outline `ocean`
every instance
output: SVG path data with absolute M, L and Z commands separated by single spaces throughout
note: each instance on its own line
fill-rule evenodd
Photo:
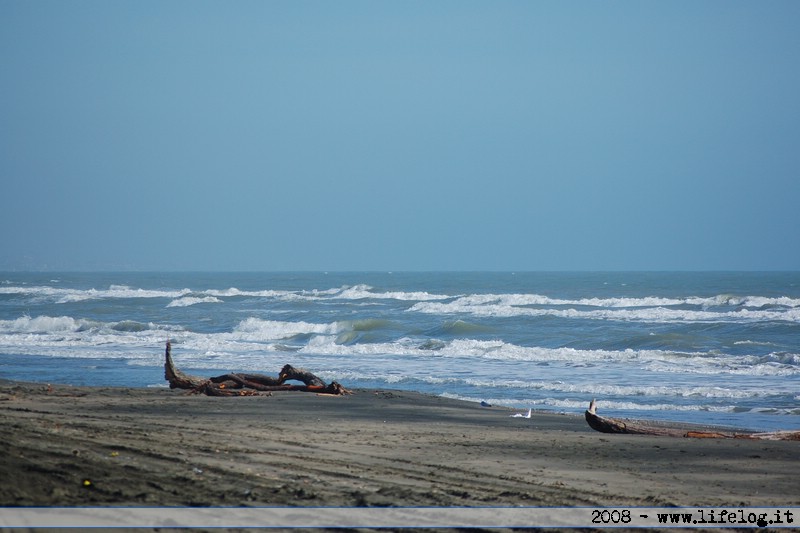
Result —
M 240 370 L 276 375 L 285 363 L 305 368 L 329 381 L 336 380 L 348 388 L 368 387 L 411 390 L 499 406 L 581 414 L 594 397 L 605 416 L 671 420 L 761 430 L 800 429 L 800 272 L 763 272 L 592 272 L 588 273 L 502 272 L 407 273 L 403 272 L 195 273 L 36 273 L 0 272 L 0 378 L 72 385 L 167 387 L 163 374 L 164 342 L 171 339 L 175 364 L 186 373 L 209 376 Z

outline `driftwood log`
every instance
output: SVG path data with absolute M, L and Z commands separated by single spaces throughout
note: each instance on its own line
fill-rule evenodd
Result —
M 675 437 L 698 438 L 724 438 L 747 439 L 776 440 L 793 440 L 800 441 L 800 431 L 782 431 L 762 433 L 754 432 L 735 432 L 719 430 L 711 430 L 700 427 L 692 428 L 685 424 L 682 428 L 680 425 L 668 426 L 662 424 L 602 417 L 596 413 L 596 402 L 593 398 L 585 414 L 586 421 L 591 428 L 603 433 L 638 434 Z
M 201 393 L 212 396 L 235 396 L 268 395 L 275 391 L 301 391 L 335 395 L 351 394 L 348 390 L 335 381 L 328 384 L 307 370 L 299 369 L 287 364 L 281 370 L 277 378 L 263 374 L 233 373 L 207 378 L 189 375 L 176 368 L 171 356 L 171 343 L 167 340 L 165 355 L 165 378 L 169 383 L 171 388 L 177 388 L 189 390 L 194 393 Z M 286 381 L 299 381 L 304 385 L 289 384 Z

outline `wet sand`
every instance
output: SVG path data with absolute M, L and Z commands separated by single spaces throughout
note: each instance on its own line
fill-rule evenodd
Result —
M 327 396 L 301 392 L 280 392 L 268 397 L 207 397 L 169 389 L 71 387 L 58 385 L 0 382 L 0 456 L 0 506 L 457 506 L 800 506 L 800 442 L 701 439 L 601 434 L 590 429 L 582 417 L 535 412 L 530 419 L 509 417 L 515 411 L 408 392 L 385 390 L 357 390 L 350 396 Z

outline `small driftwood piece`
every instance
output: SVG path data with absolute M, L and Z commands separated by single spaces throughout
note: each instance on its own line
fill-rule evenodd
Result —
M 208 378 L 189 375 L 176 368 L 171 356 L 171 343 L 167 340 L 165 354 L 165 378 L 169 383 L 171 388 L 177 388 L 189 390 L 193 393 L 201 393 L 211 396 L 236 396 L 269 395 L 274 391 L 299 391 L 314 392 L 322 394 L 340 395 L 351 394 L 342 385 L 335 381 L 328 384 L 307 370 L 299 369 L 287 364 L 282 369 L 277 378 L 262 374 L 231 373 Z M 289 384 L 285 382 L 290 380 L 299 381 L 304 385 Z
M 708 430 L 699 427 L 695 428 L 675 426 L 668 426 L 638 421 L 625 420 L 603 417 L 596 413 L 596 401 L 593 399 L 585 413 L 585 418 L 588 424 L 592 429 L 604 433 L 637 434 L 648 435 L 693 438 L 726 438 L 764 440 L 793 440 L 800 441 L 800 431 L 783 431 L 762 433 L 750 432 L 737 432 Z

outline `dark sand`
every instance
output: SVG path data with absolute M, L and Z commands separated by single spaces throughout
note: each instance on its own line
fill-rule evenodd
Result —
M 337 397 L 298 392 L 281 392 L 269 397 L 206 397 L 168 389 L 88 388 L 0 382 L 0 457 L 0 506 L 273 506 L 613 506 L 800 506 L 800 442 L 699 439 L 601 434 L 590 429 L 581 417 L 536 413 L 529 419 L 509 417 L 513 411 L 408 392 L 357 390 L 352 396 Z

